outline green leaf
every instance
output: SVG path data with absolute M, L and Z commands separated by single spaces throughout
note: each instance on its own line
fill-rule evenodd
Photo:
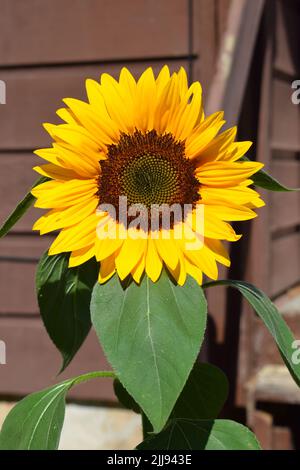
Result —
M 182 391 L 171 414 L 171 418 L 209 419 L 213 419 L 217 417 L 222 409 L 228 395 L 228 389 L 229 387 L 227 378 L 221 370 L 212 364 L 196 362 Z M 141 412 L 140 408 L 118 379 L 114 380 L 114 391 L 120 403 L 126 408 L 132 410 L 137 413 Z
M 77 267 L 72 268 L 68 268 L 68 263 L 69 255 L 65 253 L 57 255 L 49 256 L 45 253 L 40 260 L 37 271 L 36 280 L 37 293 L 38 301 L 42 318 L 47 331 L 51 339 L 62 354 L 63 360 L 61 371 L 64 370 L 71 361 L 85 339 L 91 328 L 90 309 L 90 302 L 93 287 L 97 279 L 99 267 L 97 262 L 93 259 Z
M 279 192 L 284 192 L 299 191 L 299 188 L 289 188 L 280 183 L 279 181 L 270 175 L 265 171 L 263 170 L 259 170 L 256 174 L 252 175 L 251 178 L 255 186 L 257 186 L 265 189 L 270 191 Z
M 91 305 L 92 322 L 108 359 L 117 373 L 119 379 L 130 394 L 146 414 L 157 432 L 164 426 L 187 379 L 202 344 L 206 323 L 206 301 L 201 287 L 190 276 L 183 287 L 175 285 L 164 271 L 159 280 L 154 284 L 146 275 L 139 286 L 133 282 L 124 287 L 116 276 L 103 285 L 97 283 L 94 288 Z
M 119 401 L 125 408 L 133 411 L 136 413 L 140 413 L 141 411 L 139 406 L 123 386 L 119 380 L 115 378 L 113 386 L 115 394 Z
M 41 391 L 29 395 L 19 402 L 8 414 L 3 424 L 0 435 L 0 450 L 54 450 L 58 448 L 65 412 L 65 398 L 68 391 L 71 387 L 75 385 L 97 377 L 114 377 L 113 372 L 93 372 L 74 378 L 70 379 Z
M 4 237 L 18 221 L 27 211 L 31 206 L 35 200 L 35 197 L 29 191 L 16 207 L 14 210 L 6 220 L 0 229 L 0 238 Z M 40 177 L 34 184 L 31 189 L 38 185 L 48 181 L 48 178 L 44 177 Z
M 258 172 L 251 176 L 251 180 L 252 180 L 254 185 L 270 191 L 279 192 L 284 192 L 299 191 L 300 189 L 300 188 L 289 188 L 280 183 L 280 182 L 269 174 L 264 170 L 259 170 Z M 251 161 L 250 159 L 245 156 L 240 159 L 243 161 Z
M 291 331 L 274 304 L 271 301 L 264 293 L 254 286 L 246 282 L 230 280 L 221 280 L 207 283 L 203 285 L 203 288 L 219 285 L 223 285 L 233 287 L 239 290 L 244 297 L 246 298 L 266 326 L 273 337 L 283 358 L 283 359 L 296 383 L 300 386 L 300 364 L 293 363 L 293 355 L 295 351 L 292 346 L 294 339 Z
M 136 447 L 139 450 L 260 450 L 260 446 L 255 436 L 249 429 L 242 425 L 230 420 L 200 420 L 176 419 L 171 421 L 165 429 L 161 433 L 147 439 Z
M 214 365 L 203 363 L 196 363 L 181 394 L 176 403 L 171 416 L 173 418 L 206 419 L 213 419 L 217 417 L 222 409 L 228 395 L 228 381 L 224 373 Z

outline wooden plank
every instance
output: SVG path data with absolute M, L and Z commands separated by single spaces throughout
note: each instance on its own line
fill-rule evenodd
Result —
M 249 87 L 259 84 L 260 95 L 258 98 L 253 90 L 253 101 L 248 104 L 250 112 L 257 113 L 258 126 L 257 130 L 256 142 L 256 159 L 263 162 L 268 169 L 271 159 L 270 142 L 271 89 L 273 50 L 273 41 L 272 37 L 273 27 L 273 14 L 272 1 L 266 5 L 260 32 L 256 58 L 258 63 L 263 65 L 260 74 L 254 62 L 253 74 L 250 80 Z M 262 196 L 266 203 L 266 207 L 260 209 L 258 217 L 251 222 L 247 238 L 244 242 L 244 257 L 245 271 L 243 278 L 269 293 L 270 257 L 269 205 L 268 201 L 269 195 L 267 191 L 261 191 Z M 239 335 L 239 357 L 237 402 L 240 406 L 245 404 L 245 385 L 253 373 L 255 358 L 253 344 L 256 338 L 255 317 L 249 304 L 244 298 L 241 303 L 242 313 Z M 255 119 L 249 122 L 247 115 L 247 107 L 243 112 L 244 118 L 248 124 L 249 132 L 254 131 L 255 127 Z M 236 257 L 236 263 L 240 264 L 240 258 Z M 247 137 L 244 129 L 243 138 Z M 259 98 L 259 106 L 256 104 Z
M 275 36 L 275 50 L 274 65 L 275 69 L 286 74 L 296 77 L 300 70 L 300 57 L 298 47 L 298 42 L 296 39 L 298 35 L 300 19 L 300 11 L 295 1 L 284 1 L 276 0 L 276 13 Z
M 223 38 L 223 35 L 226 29 L 228 20 L 228 15 L 232 1 L 233 0 L 217 0 L 216 3 L 216 7 L 217 23 L 218 41 L 220 47 Z
M 217 70 L 212 83 L 207 106 L 207 112 L 210 113 L 220 109 L 224 109 L 228 127 L 237 124 L 238 120 L 251 63 L 252 56 L 263 10 L 264 4 L 264 0 L 257 0 L 254 2 L 251 0 L 232 0 L 230 7 L 227 26 L 224 36 L 222 46 L 217 65 Z
M 271 363 L 263 367 L 258 373 L 255 378 L 255 391 L 256 399 L 262 401 L 267 401 L 294 404 L 300 404 L 300 392 L 299 388 L 291 376 L 289 371 L 284 364 L 278 365 Z
M 293 90 L 292 90 L 290 81 L 281 80 L 277 78 L 273 82 L 272 88 L 273 102 L 273 109 L 271 122 L 272 130 L 272 148 L 277 149 L 282 149 L 294 151 L 296 150 L 300 151 L 300 124 L 299 106 L 293 104 L 291 98 Z
M 273 431 L 273 446 L 272 450 L 296 450 L 294 446 L 294 438 L 293 431 L 292 427 L 289 426 L 289 423 L 287 423 L 287 427 L 281 426 L 274 426 Z
M 2 66 L 13 65 L 97 61 L 135 58 L 166 57 L 188 55 L 188 2 L 184 0 L 166 0 L 159 2 L 152 0 L 113 0 L 45 0 L 0 0 L 0 16 L 0 62 Z
M 300 278 L 300 233 L 296 232 L 273 240 L 271 246 L 271 264 L 270 271 L 271 293 L 272 296 L 276 296 L 295 284 Z
M 147 66 L 141 63 L 131 65 L 125 64 L 98 66 L 45 68 L 37 69 L 10 70 L 1 73 L 1 79 L 5 81 L 7 86 L 7 104 L 0 107 L 0 150 L 30 149 L 49 145 L 51 139 L 42 127 L 42 122 L 51 122 L 56 123 L 61 122 L 54 112 L 63 105 L 61 100 L 66 97 L 72 97 L 86 100 L 85 85 L 85 79 L 90 77 L 98 80 L 101 73 L 108 72 L 117 77 L 123 65 L 128 66 L 135 76 L 139 76 Z M 188 61 L 177 61 L 169 63 L 172 70 L 177 70 L 181 65 L 188 67 Z M 155 62 L 151 64 L 156 72 L 162 67 L 163 63 Z
M 300 196 L 299 192 L 281 193 L 277 193 L 273 192 L 270 197 L 270 210 L 271 228 L 273 232 L 300 224 Z M 272 162 L 271 169 L 271 174 L 283 183 L 293 188 L 300 188 L 300 161 L 288 161 L 276 160 Z
M 193 53 L 198 57 L 193 63 L 192 75 L 194 80 L 199 80 L 203 88 L 204 104 L 206 103 L 211 83 L 215 70 L 215 66 L 217 55 L 217 47 L 216 24 L 215 25 L 216 16 L 215 3 L 210 0 L 193 0 Z
M 24 315 L 29 314 L 37 314 L 39 310 L 37 304 L 35 286 L 35 273 L 38 260 L 42 254 L 50 246 L 52 238 L 45 236 L 41 237 L 37 236 L 13 236 L 9 235 L 1 241 L 0 248 L 0 296 L 1 300 L 0 309 L 0 314 L 13 314 L 15 313 Z
M 0 198 L 1 202 L 0 211 L 0 224 L 2 224 L 14 209 L 19 201 L 23 198 L 32 185 L 40 176 L 32 170 L 32 167 L 42 162 L 42 159 L 30 153 L 18 153 L 20 154 L 9 153 L 5 154 L 0 154 Z M 18 232 L 31 231 L 34 221 L 45 211 L 35 208 L 30 208 L 23 218 L 17 223 L 13 229 L 14 232 Z
M 57 376 L 61 363 L 60 356 L 48 336 L 40 318 L 33 319 L 25 318 L 4 318 L 0 318 L 1 339 L 6 343 L 7 364 L 0 367 L 0 396 L 21 396 L 45 388 L 66 378 L 71 377 L 94 370 L 109 370 L 110 368 L 105 358 L 94 332 L 92 332 L 74 360 L 63 375 Z M 112 379 L 96 379 L 73 389 L 69 395 L 70 398 L 103 401 L 114 401 Z
M 272 450 L 272 436 L 273 432 L 272 428 L 273 422 L 272 416 L 270 414 L 260 410 L 255 409 L 253 413 L 252 421 L 252 425 L 251 427 L 257 438 L 263 450 Z

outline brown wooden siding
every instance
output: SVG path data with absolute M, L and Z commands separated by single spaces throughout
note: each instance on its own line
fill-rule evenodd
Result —
M 124 64 L 137 76 L 150 64 L 156 72 L 166 62 L 173 71 L 184 65 L 191 78 L 200 79 L 206 94 L 212 78 L 230 0 L 101 0 L 0 0 L 0 79 L 5 81 L 7 86 L 7 104 L 0 107 L 0 221 L 4 220 L 36 178 L 31 168 L 40 160 L 32 154 L 32 149 L 50 144 L 50 138 L 40 125 L 44 122 L 59 122 L 55 112 L 62 104 L 61 99 L 68 96 L 85 99 L 84 82 L 87 77 L 98 79 L 101 73 L 108 72 L 117 77 Z M 59 356 L 43 328 L 38 312 L 34 288 L 34 278 L 37 260 L 50 243 L 51 236 L 38 237 L 31 232 L 32 223 L 42 211 L 31 209 L 0 244 L 0 338 L 7 342 L 7 365 L 0 368 L 0 395 L 22 395 L 52 383 L 59 368 Z M 63 377 L 90 370 L 108 367 L 95 337 L 93 333 Z M 74 397 L 104 400 L 112 399 L 111 381 L 85 385 L 78 391 L 72 392 Z
M 267 170 L 283 183 L 290 187 L 300 187 L 300 164 L 299 160 L 300 144 L 300 106 L 292 103 L 291 98 L 293 90 L 290 86 L 294 80 L 300 77 L 299 47 L 300 39 L 299 27 L 300 17 L 300 2 L 296 0 L 271 0 L 267 5 L 260 35 L 256 58 L 259 62 L 259 50 L 262 55 L 263 65 L 260 85 L 259 112 L 257 135 L 257 159 L 264 162 Z M 262 289 L 282 307 L 282 295 L 299 285 L 300 277 L 300 192 L 288 193 L 270 193 L 262 191 L 267 206 L 260 210 L 260 217 L 254 220 L 248 238 L 251 249 L 247 254 L 247 279 Z M 240 389 L 243 390 L 247 379 L 265 364 L 283 363 L 273 341 L 259 319 L 254 316 L 248 306 L 244 304 L 243 311 L 240 342 L 239 379 Z M 285 317 L 297 338 L 300 333 L 300 311 L 294 315 Z M 243 391 L 239 395 L 240 404 L 244 402 Z

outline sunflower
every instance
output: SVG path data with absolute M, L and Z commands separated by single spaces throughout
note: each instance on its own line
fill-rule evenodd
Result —
M 49 256 L 70 251 L 69 267 L 77 266 L 94 257 L 100 262 L 99 283 L 105 282 L 116 272 L 122 281 L 130 274 L 138 284 L 144 272 L 154 282 L 159 279 L 162 269 L 166 268 L 178 284 L 183 285 L 188 274 L 201 284 L 203 274 L 215 280 L 218 276 L 217 262 L 230 266 L 230 259 L 222 241 L 236 241 L 240 238 L 229 222 L 253 219 L 256 215 L 253 209 L 264 205 L 258 193 L 251 189 L 251 176 L 262 167 L 261 163 L 240 160 L 250 147 L 252 142 L 235 142 L 236 126 L 219 134 L 224 123 L 222 111 L 205 117 L 203 109 L 201 84 L 196 81 L 189 86 L 184 68 L 171 75 L 167 66 L 163 66 L 156 79 L 150 67 L 136 81 L 127 69 L 123 67 L 118 82 L 108 74 L 102 74 L 100 83 L 89 78 L 86 82 L 88 102 L 70 98 L 64 99 L 65 106 L 56 112 L 64 123 L 57 125 L 43 124 L 53 140 L 52 148 L 36 150 L 36 154 L 48 162 L 33 169 L 50 179 L 35 187 L 32 192 L 36 199 L 35 207 L 50 210 L 35 223 L 33 229 L 43 234 L 53 231 L 60 230 L 49 250 Z M 177 211 L 170 211 L 167 223 L 163 208 L 176 207 Z M 138 224 L 132 208 L 142 208 Z M 196 223 L 200 212 L 202 224 Z

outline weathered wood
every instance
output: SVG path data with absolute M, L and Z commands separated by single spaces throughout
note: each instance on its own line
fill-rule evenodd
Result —
M 256 400 L 286 403 L 293 404 L 300 404 L 300 390 L 292 378 L 287 368 L 283 365 L 266 365 L 257 373 L 255 381 L 255 396 Z
M 289 228 L 298 225 L 300 222 L 300 192 L 276 193 L 275 192 L 271 194 L 270 201 L 270 211 L 271 227 L 273 233 L 281 229 Z M 283 183 L 293 188 L 300 188 L 300 162 L 291 160 L 273 160 L 271 167 L 271 171 L 272 175 Z
M 6 149 L 13 150 L 25 149 L 29 150 L 39 147 L 48 146 L 51 141 L 49 136 L 42 127 L 43 122 L 60 123 L 60 119 L 55 114 L 57 109 L 63 106 L 62 99 L 68 97 L 72 97 L 86 100 L 85 83 L 86 78 L 91 78 L 99 80 L 100 74 L 108 72 L 117 78 L 121 69 L 125 64 L 137 78 L 143 72 L 146 66 L 144 63 L 129 64 L 124 63 L 119 65 L 85 66 L 14 70 L 2 71 L 1 78 L 7 83 L 7 104 L 0 107 L 0 150 Z M 179 61 L 169 62 L 171 70 L 178 70 L 181 65 L 188 69 L 188 61 Z M 150 62 L 156 72 L 163 66 L 164 62 Z
M 0 29 L 1 33 L 0 52 L 0 65 L 9 65 L 78 62 L 145 58 L 156 57 L 174 57 L 188 54 L 188 2 L 180 0 L 166 0 L 159 2 L 152 0 L 113 0 L 45 0 L 1 0 Z
M 274 426 L 273 431 L 273 445 L 272 450 L 295 450 L 295 448 L 293 442 L 294 442 L 293 435 L 291 428 L 287 427 L 279 426 Z
M 271 262 L 270 263 L 270 287 L 271 295 L 275 296 L 283 292 L 290 287 L 292 287 L 300 278 L 300 233 L 296 232 L 278 238 L 272 241 L 270 253 Z
M 35 314 L 39 312 L 37 304 L 35 286 L 35 273 L 38 260 L 42 254 L 51 244 L 52 238 L 48 236 L 27 236 L 9 235 L 0 242 L 0 296 L 1 300 L 0 307 L 0 314 L 10 315 L 15 313 L 20 315 Z
M 298 35 L 300 19 L 300 12 L 295 1 L 288 1 L 276 0 L 277 13 L 276 15 L 275 38 L 275 54 L 274 63 L 275 69 L 296 78 L 300 68 L 300 64 L 299 43 L 296 39 Z
M 269 413 L 259 410 L 255 410 L 253 414 L 253 422 L 252 429 L 258 440 L 263 450 L 271 450 L 273 446 L 273 421 L 272 417 Z
M 206 108 L 207 97 L 212 78 L 215 71 L 215 65 L 218 49 L 215 20 L 216 19 L 215 2 L 208 0 L 193 0 L 193 39 L 192 44 L 193 48 L 193 52 L 196 56 L 196 60 L 192 63 L 192 73 L 193 79 L 200 81 L 203 88 L 204 98 L 204 104 Z
M 272 129 L 272 133 L 271 137 L 272 143 L 272 148 L 282 150 L 300 151 L 300 137 L 299 114 L 299 107 L 292 102 L 291 98 L 294 90 L 291 87 L 291 81 L 289 80 L 274 79 L 272 87 L 273 87 L 273 94 L 272 117 L 271 121 Z M 283 109 L 284 111 L 284 117 L 283 114 Z
M 230 6 L 227 27 L 224 36 L 221 50 L 217 65 L 217 70 L 211 86 L 206 110 L 210 113 L 218 109 L 224 109 L 228 127 L 236 124 L 238 120 L 251 63 L 251 59 L 262 14 L 265 1 L 261 0 L 252 1 L 246 0 L 232 0 Z
M 71 377 L 94 370 L 109 370 L 110 368 L 104 356 L 94 332 L 92 332 L 74 360 L 63 374 L 57 376 L 61 363 L 61 358 L 47 335 L 40 318 L 4 318 L 0 318 L 1 339 L 6 342 L 7 365 L 0 367 L 0 395 L 9 397 L 26 395 L 35 391 L 45 388 L 66 378 Z M 69 398 L 82 398 L 86 400 L 109 401 L 115 401 L 111 379 L 96 379 L 74 389 L 69 393 Z
M 18 203 L 25 195 L 29 190 L 32 185 L 40 176 L 32 170 L 33 166 L 37 165 L 44 162 L 41 158 L 29 153 L 6 153 L 4 154 L 0 154 L 0 198 L 1 202 L 0 209 L 0 222 L 1 226 L 4 221 L 14 209 Z M 30 208 L 23 218 L 14 226 L 13 231 L 18 232 L 31 231 L 34 222 L 43 212 L 42 210 L 35 208 Z

